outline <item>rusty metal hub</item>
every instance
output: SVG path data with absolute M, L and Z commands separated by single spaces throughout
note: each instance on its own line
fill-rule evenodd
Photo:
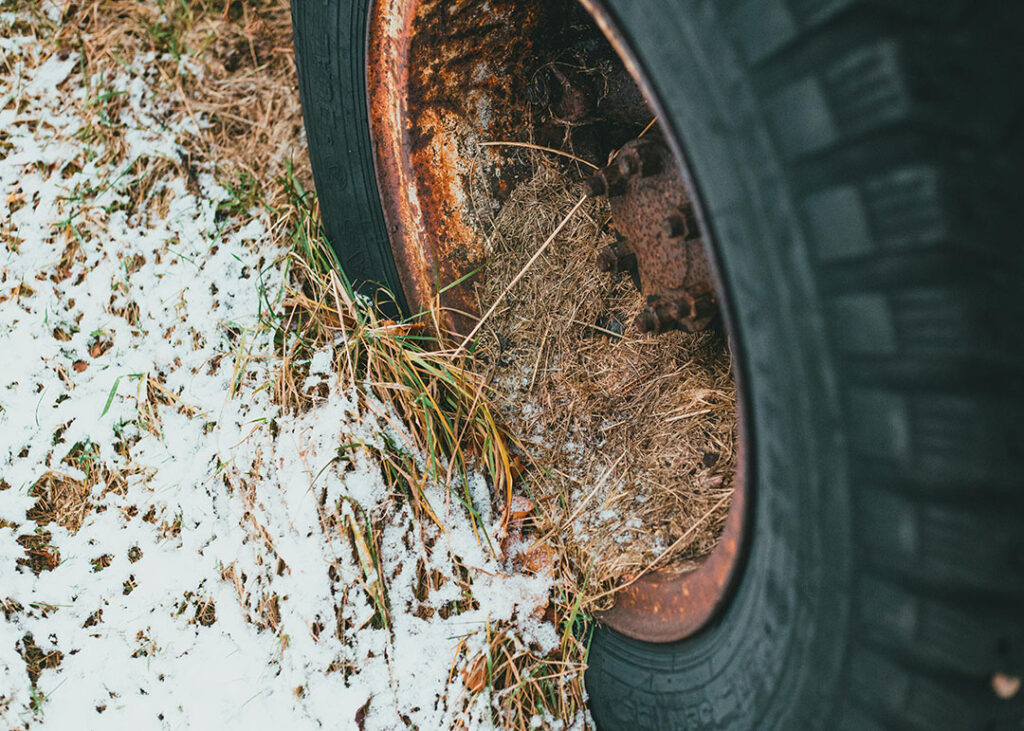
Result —
M 367 53 L 367 85 L 375 169 L 392 248 L 407 299 L 415 309 L 439 305 L 450 329 L 467 333 L 475 319 L 473 288 L 485 261 L 486 220 L 499 209 L 512 187 L 530 173 L 526 165 L 496 141 L 527 141 L 560 149 L 571 136 L 573 153 L 584 159 L 611 161 L 583 183 L 590 196 L 608 195 L 618 241 L 598 254 L 601 270 L 630 275 L 648 301 L 635 326 L 654 334 L 675 328 L 698 331 L 715 321 L 718 311 L 713 278 L 697 217 L 674 151 L 655 126 L 638 136 L 656 115 L 643 79 L 630 71 L 640 68 L 598 0 L 375 0 L 370 13 Z M 745 503 L 740 449 L 733 502 L 723 536 L 713 554 L 696 571 L 675 575 L 656 573 L 633 582 L 601 620 L 631 637 L 652 641 L 675 641 L 701 628 L 713 614 L 736 567 Z
M 598 253 L 598 265 L 602 271 L 636 273 L 640 288 L 647 298 L 647 305 L 634 323 L 641 331 L 659 333 L 672 329 L 695 331 L 706 328 L 717 314 L 712 272 L 691 201 L 670 150 L 656 135 L 628 141 L 615 153 L 610 163 L 585 181 L 586 192 L 591 197 L 608 196 L 615 227 L 620 235 L 616 243 Z

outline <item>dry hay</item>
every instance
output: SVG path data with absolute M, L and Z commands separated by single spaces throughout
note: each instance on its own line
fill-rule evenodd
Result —
M 631 323 L 645 303 L 629 277 L 601 273 L 595 264 L 598 248 L 612 242 L 607 201 L 589 201 L 519 282 L 485 325 L 476 352 L 496 391 L 495 397 L 512 432 L 521 439 L 535 467 L 526 474 L 526 489 L 545 514 L 546 529 L 564 543 L 559 552 L 571 562 L 580 583 L 584 607 L 594 609 L 608 606 L 612 587 L 653 566 L 682 570 L 712 551 L 727 515 L 732 488 L 736 418 L 730 355 L 724 335 L 716 329 L 694 334 L 674 332 L 655 337 L 639 333 Z M 480 309 L 488 308 L 580 197 L 571 176 L 543 160 L 532 179 L 519 184 L 494 220 L 486 282 L 477 288 Z
M 82 53 L 83 74 L 91 75 L 114 67 L 139 54 L 152 53 L 155 57 L 149 68 L 159 78 L 172 110 L 196 122 L 196 129 L 180 137 L 185 153 L 180 161 L 140 160 L 139 166 L 176 165 L 190 179 L 195 176 L 195 163 L 215 160 L 219 182 L 235 194 L 240 210 L 231 213 L 244 214 L 243 204 L 261 203 L 274 209 L 287 204 L 287 181 L 293 174 L 307 191 L 312 185 L 305 145 L 301 141 L 302 121 L 291 35 L 290 7 L 284 0 L 201 0 L 191 3 L 144 3 L 137 0 L 94 0 L 67 5 L 55 42 L 60 49 Z M 124 150 L 118 125 L 98 125 L 90 132 L 101 138 L 109 154 L 121 155 Z M 107 119 L 116 119 L 121 101 L 118 96 L 100 94 L 90 103 Z M 157 170 L 138 170 L 139 178 L 158 179 Z M 146 198 L 144 184 L 139 191 L 138 200 Z

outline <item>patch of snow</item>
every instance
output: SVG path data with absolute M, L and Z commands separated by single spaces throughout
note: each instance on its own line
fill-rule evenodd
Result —
M 549 600 L 551 577 L 516 575 L 505 568 L 479 540 L 470 517 L 444 485 L 427 485 L 426 495 L 441 525 L 416 526 L 411 508 L 393 497 L 372 454 L 389 440 L 410 444 L 391 408 L 355 388 L 340 392 L 333 350 L 313 354 L 305 388 L 328 384 L 329 394 L 304 414 L 284 414 L 272 399 L 274 333 L 259 322 L 283 297 L 285 251 L 273 243 L 262 218 L 235 227 L 218 220 L 217 203 L 229 195 L 203 165 L 193 185 L 173 176 L 157 180 L 137 211 L 130 202 L 131 165 L 140 160 L 181 160 L 180 136 L 195 133 L 197 123 L 162 107 L 145 57 L 105 80 L 75 74 L 78 56 L 40 58 L 35 44 L 6 37 L 0 44 L 14 73 L 0 77 L 0 98 L 18 100 L 0 112 L 4 143 L 0 165 L 0 220 L 5 221 L 0 259 L 0 346 L 5 354 L 0 389 L 0 565 L 0 718 L 12 727 L 287 728 L 353 727 L 358 711 L 369 728 L 398 727 L 405 716 L 421 728 L 450 728 L 470 705 L 470 725 L 490 723 L 488 693 L 471 700 L 461 678 L 459 647 L 482 648 L 489 623 L 509 621 L 541 655 L 559 645 L 554 627 L 537 619 Z M 47 473 L 84 484 L 94 470 L 105 475 L 85 496 L 93 503 L 77 530 L 33 522 L 34 488 Z M 390 626 L 381 626 L 347 524 L 324 517 L 349 514 L 379 524 L 380 577 L 388 600 Z M 127 157 L 119 161 L 79 133 L 88 123 L 82 110 L 103 86 L 125 98 L 118 122 Z M 26 564 L 25 538 L 46 530 L 55 565 L 36 574 Z M 29 637 L 45 652 L 61 653 L 61 661 L 30 682 L 21 653 Z M 478 607 L 443 619 L 438 610 L 460 597 L 464 566 Z M 474 474 L 469 479 L 472 502 L 487 525 L 493 518 L 486 481 Z M 419 561 L 440 574 L 440 585 L 424 599 L 416 598 Z M 67 463 L 84 448 L 96 450 L 89 467 Z M 49 1 L 42 8 L 56 22 L 61 8 Z

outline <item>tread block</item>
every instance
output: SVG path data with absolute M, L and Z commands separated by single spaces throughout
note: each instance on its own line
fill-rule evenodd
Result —
M 941 181 L 944 175 L 934 166 L 914 165 L 901 168 L 866 180 L 863 187 L 867 208 L 871 213 L 872 223 L 881 249 L 903 250 L 943 240 L 951 234 L 948 199 Z
M 997 671 L 1010 670 L 1006 649 L 1020 643 L 1020 629 L 1012 617 L 1008 619 L 986 604 L 953 604 L 915 594 L 905 587 L 875 577 L 865 576 L 858 587 L 858 634 L 881 647 L 893 647 L 902 655 L 933 666 L 985 678 Z
M 834 341 L 838 350 L 844 353 L 858 355 L 891 356 L 899 352 L 897 330 L 891 305 L 886 296 L 880 293 L 863 293 L 842 296 L 835 298 L 828 307 Z
M 800 207 L 817 261 L 821 264 L 834 264 L 863 259 L 871 255 L 941 249 L 977 251 L 981 232 L 976 227 L 972 236 L 961 221 L 972 218 L 970 202 L 974 192 L 952 183 L 953 172 L 936 164 L 913 164 L 899 166 L 858 180 L 848 180 L 810 192 L 803 197 Z M 961 201 L 959 206 L 953 204 L 954 199 Z
M 763 60 L 798 36 L 799 30 L 798 21 L 784 0 L 752 0 L 742 4 L 729 13 L 726 21 L 731 29 L 742 54 L 748 63 L 755 64 Z
M 770 126 L 782 153 L 787 158 L 797 158 L 815 151 L 826 149 L 835 143 L 839 136 L 839 130 L 830 106 L 825 87 L 818 78 L 808 77 L 792 84 L 776 93 L 766 105 Z
M 820 27 L 844 12 L 859 9 L 888 12 L 905 17 L 922 17 L 947 21 L 964 7 L 964 0 L 747 0 L 737 4 L 726 13 L 726 24 L 748 63 L 754 65 L 764 62 L 777 52 L 799 40 L 812 35 Z
M 825 68 L 822 75 L 826 95 L 842 136 L 852 137 L 893 122 L 908 118 L 911 114 L 911 101 L 908 85 L 905 81 L 900 49 L 894 41 L 881 41 L 873 45 L 852 50 Z
M 895 462 L 906 465 L 913 460 L 912 421 L 909 396 L 883 389 L 856 388 L 851 391 L 848 401 L 851 419 L 850 430 L 850 439 L 855 449 L 871 457 Z
M 892 728 L 873 716 L 868 715 L 866 711 L 860 708 L 852 707 L 843 707 L 838 713 L 837 725 L 834 727 L 839 731 L 887 731 Z
M 899 719 L 898 728 L 924 731 L 973 728 L 977 721 L 970 700 L 944 684 L 910 673 L 895 660 L 869 648 L 856 647 L 851 655 L 849 673 L 852 696 L 883 718 Z
M 886 39 L 849 50 L 820 69 L 811 72 L 772 94 L 766 104 L 771 128 L 783 156 L 790 160 L 796 160 L 827 150 L 845 139 L 850 139 L 898 122 L 909 121 L 915 114 L 915 108 L 904 72 L 900 49 L 896 41 Z
M 960 503 L 940 504 L 861 485 L 853 496 L 861 517 L 857 541 L 871 564 L 886 572 L 892 572 L 906 577 L 910 582 L 960 592 L 978 590 L 1019 599 L 1024 593 L 1024 539 L 1020 532 L 1021 510 L 1009 508 L 1001 512 Z
M 883 461 L 900 472 L 913 472 L 925 479 L 938 480 L 944 483 L 1020 482 L 1020 475 L 1014 470 L 1024 452 L 1024 429 L 1006 397 L 973 397 L 928 391 L 906 392 L 890 388 L 852 387 L 846 400 L 850 418 L 849 437 L 854 454 L 870 460 Z
M 826 262 L 863 257 L 871 253 L 874 248 L 874 239 L 862 190 L 857 185 L 843 185 L 815 192 L 806 196 L 801 207 L 803 215 L 808 224 L 808 229 L 819 259 Z
M 969 286 L 966 280 L 955 286 L 922 286 L 909 283 L 904 287 L 889 286 L 875 290 L 835 294 L 826 303 L 826 324 L 843 367 L 857 384 L 887 386 L 979 388 L 986 391 L 1007 394 L 1024 390 L 1024 368 L 1015 354 L 1024 350 L 1024 332 L 1011 323 L 1021 321 L 1016 318 L 1006 319 L 1005 314 L 1013 310 L 1013 296 L 1002 292 L 995 286 Z

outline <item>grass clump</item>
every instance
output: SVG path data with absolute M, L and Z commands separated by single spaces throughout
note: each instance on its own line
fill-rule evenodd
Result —
M 511 500 L 513 465 L 508 433 L 501 426 L 485 393 L 487 384 L 466 356 L 453 356 L 443 345 L 451 339 L 428 313 L 402 321 L 387 318 L 378 304 L 354 293 L 343 274 L 333 266 L 333 255 L 321 236 L 315 218 L 308 214 L 294 230 L 290 270 L 294 284 L 283 301 L 278 341 L 281 366 L 275 386 L 278 400 L 292 410 L 313 404 L 317 396 L 301 389 L 311 354 L 326 347 L 333 348 L 334 364 L 342 386 L 354 385 L 371 393 L 388 409 L 378 414 L 398 437 L 386 454 L 386 475 L 416 506 L 417 514 L 433 519 L 430 506 L 421 499 L 425 482 L 461 485 L 453 497 L 475 516 L 479 528 L 483 528 L 472 499 L 467 475 L 474 469 L 482 469 L 507 508 Z
M 313 352 L 330 348 L 340 387 L 355 387 L 375 398 L 365 401 L 393 437 L 373 452 L 394 495 L 411 506 L 419 524 L 445 527 L 423 489 L 428 485 L 446 485 L 451 502 L 471 514 L 478 539 L 511 570 L 552 575 L 558 570 L 557 541 L 542 535 L 534 503 L 518 493 L 519 479 L 529 458 L 496 409 L 488 372 L 480 368 L 479 357 L 457 346 L 461 338 L 443 329 L 436 309 L 400 321 L 384 315 L 395 306 L 382 292 L 377 303 L 353 292 L 326 245 L 311 197 L 294 186 L 288 225 L 293 243 L 289 264 L 292 283 L 276 323 L 280 366 L 274 387 L 278 401 L 293 411 L 308 408 L 325 395 L 302 389 Z M 547 606 L 535 620 L 550 623 L 560 632 L 559 648 L 546 657 L 520 638 L 517 628 L 505 622 L 489 626 L 483 651 L 463 642 L 452 662 L 452 673 L 460 672 L 470 695 L 467 708 L 485 694 L 490 700 L 496 726 L 529 729 L 535 716 L 571 722 L 583 707 L 582 675 L 590 617 L 582 611 L 575 591 L 558 584 Z M 366 590 L 378 608 L 376 621 L 387 627 L 387 599 L 374 536 L 382 531 L 372 517 L 347 508 L 341 518 L 358 551 Z M 471 481 L 482 474 L 501 512 L 490 522 L 481 514 Z M 441 609 L 444 616 L 455 615 L 475 606 L 467 576 L 461 599 Z M 432 575 L 420 567 L 421 581 L 426 591 Z

